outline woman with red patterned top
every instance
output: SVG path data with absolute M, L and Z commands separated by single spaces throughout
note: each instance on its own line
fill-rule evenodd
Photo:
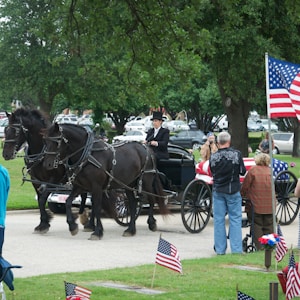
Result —
M 272 196 L 272 191 L 271 187 L 272 183 L 271 177 L 270 162 L 270 155 L 263 153 L 261 153 L 255 156 L 255 161 L 256 165 L 250 168 L 246 176 L 242 185 L 241 191 L 241 195 L 252 201 L 253 213 L 254 220 L 251 222 L 251 213 L 248 213 L 248 219 L 253 225 L 253 238 L 255 245 L 258 250 L 262 247 L 258 240 L 262 235 L 269 234 L 274 232 L 273 227 L 273 219 Z

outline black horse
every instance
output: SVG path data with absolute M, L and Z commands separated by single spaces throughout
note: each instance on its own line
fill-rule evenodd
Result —
M 123 236 L 131 236 L 136 233 L 135 218 L 137 200 L 134 194 L 135 192 L 142 193 L 147 196 L 150 206 L 149 211 L 148 224 L 150 230 L 156 230 L 156 221 L 153 215 L 153 211 L 154 203 L 157 202 L 161 213 L 166 214 L 168 213 L 163 190 L 155 164 L 155 160 L 151 151 L 148 147 L 136 142 L 125 143 L 114 146 L 108 144 L 100 140 L 96 140 L 90 137 L 88 133 L 83 127 L 70 124 L 65 124 L 59 125 L 55 123 L 48 130 L 45 136 L 46 148 L 44 162 L 44 168 L 53 169 L 62 163 L 69 169 L 73 170 L 72 182 L 73 188 L 71 195 L 77 192 L 78 189 L 83 188 L 92 194 L 93 202 L 93 208 L 96 220 L 96 226 L 95 231 L 91 234 L 91 239 L 100 239 L 103 235 L 103 227 L 100 218 L 100 213 L 102 205 L 102 195 L 107 191 L 121 188 L 125 189 L 129 203 L 130 219 L 129 226 L 124 232 Z M 71 210 L 71 203 L 67 200 L 66 206 L 67 220 L 71 232 L 77 225 L 72 217 Z
M 25 148 L 25 162 L 28 174 L 30 174 L 31 180 L 38 197 L 38 202 L 40 213 L 40 224 L 33 231 L 37 233 L 46 233 L 49 229 L 52 216 L 46 209 L 46 205 L 47 199 L 50 193 L 50 189 L 61 188 L 68 180 L 65 168 L 62 164 L 53 170 L 47 170 L 43 167 L 44 149 L 45 147 L 43 137 L 41 131 L 45 130 L 50 125 L 39 110 L 29 110 L 21 108 L 10 114 L 6 114 L 9 120 L 9 124 L 5 129 L 5 140 L 2 154 L 5 160 L 15 159 L 17 153 L 25 142 L 29 145 Z M 84 211 L 84 205 L 87 195 L 82 189 L 80 192 L 82 200 L 82 204 L 79 211 L 79 215 Z M 105 201 L 107 211 L 113 212 L 114 208 L 108 206 L 111 202 Z M 94 224 L 90 223 L 87 227 L 92 227 L 94 230 Z

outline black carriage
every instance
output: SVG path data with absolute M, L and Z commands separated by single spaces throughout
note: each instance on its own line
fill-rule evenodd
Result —
M 179 146 L 169 144 L 168 147 L 170 158 L 161 160 L 158 165 L 158 169 L 160 173 L 160 177 L 164 185 L 165 192 L 167 196 L 169 207 L 175 210 L 180 210 L 182 221 L 185 228 L 191 233 L 199 233 L 205 228 L 209 221 L 212 211 L 212 199 L 211 188 L 205 181 L 196 179 L 196 163 L 193 154 L 187 150 Z M 124 226 L 127 226 L 129 219 L 129 213 L 127 208 L 126 199 L 123 195 L 118 207 L 117 223 Z M 136 216 L 137 218 L 143 207 L 147 206 L 147 202 L 143 195 L 139 195 L 139 209 Z

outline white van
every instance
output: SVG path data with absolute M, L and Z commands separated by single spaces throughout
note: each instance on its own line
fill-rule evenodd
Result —
M 213 117 L 212 121 L 212 125 L 214 125 L 217 120 L 219 119 L 218 123 L 214 126 L 214 131 L 219 131 L 228 130 L 228 123 L 227 114 L 226 116 L 225 114 L 220 117 Z

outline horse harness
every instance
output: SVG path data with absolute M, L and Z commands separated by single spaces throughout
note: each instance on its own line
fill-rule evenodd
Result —
M 144 191 L 142 189 L 143 175 L 147 173 L 157 173 L 157 170 L 154 168 L 150 170 L 146 170 L 147 164 L 150 158 L 154 165 L 155 158 L 153 154 L 145 144 L 144 146 L 147 151 L 147 156 L 140 175 L 135 178 L 140 180 L 138 180 L 138 188 L 132 188 L 116 178 L 114 175 L 114 168 L 117 164 L 116 155 L 116 148 L 120 147 L 129 142 L 125 141 L 121 143 L 117 143 L 116 145 L 111 145 L 103 141 L 105 147 L 94 147 L 95 143 L 99 142 L 95 138 L 93 132 L 84 127 L 87 133 L 87 140 L 84 146 L 78 149 L 74 152 L 61 160 L 59 158 L 59 152 L 55 153 L 45 151 L 44 154 L 56 154 L 56 160 L 55 158 L 54 168 L 57 168 L 59 164 L 64 164 L 67 170 L 68 174 L 68 180 L 67 185 L 72 186 L 74 181 L 76 177 L 80 172 L 86 164 L 90 163 L 98 168 L 102 168 L 103 170 L 109 178 L 108 183 L 105 189 L 105 192 L 110 189 L 110 187 L 113 180 L 115 182 L 127 190 L 136 191 L 136 192 L 158 197 L 158 195 Z M 99 151 L 107 151 L 107 149 L 111 151 L 113 155 L 112 162 L 112 167 L 109 171 L 103 168 L 102 164 L 92 155 L 92 152 Z M 47 139 L 54 141 L 58 143 L 58 149 L 59 149 L 63 140 L 67 145 L 68 139 L 63 136 L 63 128 L 59 125 L 60 136 L 56 137 L 47 137 Z M 69 159 L 81 151 L 83 151 L 80 158 L 74 164 L 69 164 Z

